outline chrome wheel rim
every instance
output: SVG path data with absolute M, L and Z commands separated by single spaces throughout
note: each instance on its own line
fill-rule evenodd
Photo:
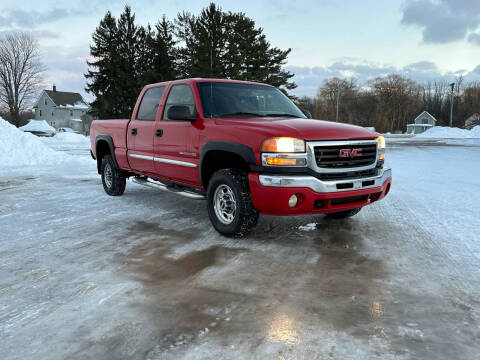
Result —
M 113 175 L 111 167 L 111 165 L 107 163 L 104 169 L 104 177 L 105 183 L 108 188 L 111 188 L 112 185 Z
M 217 217 L 222 223 L 227 225 L 231 224 L 234 220 L 236 212 L 236 202 L 234 194 L 232 190 L 228 185 L 222 184 L 217 187 L 214 194 L 213 200 L 214 206 L 214 210 Z

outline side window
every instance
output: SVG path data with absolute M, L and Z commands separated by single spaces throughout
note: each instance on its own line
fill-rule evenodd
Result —
M 168 110 L 173 106 L 184 106 L 188 107 L 191 115 L 195 114 L 195 103 L 192 91 L 189 85 L 183 84 L 178 85 L 174 85 L 171 89 L 168 96 L 165 107 L 163 115 L 163 120 L 170 120 L 168 117 Z
M 154 87 L 156 88 L 151 88 L 146 91 L 142 99 L 137 115 L 137 120 L 154 121 L 156 116 L 160 101 L 162 97 L 165 87 Z

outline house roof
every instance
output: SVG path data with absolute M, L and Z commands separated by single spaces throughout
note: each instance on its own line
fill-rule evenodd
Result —
M 424 111 L 418 115 L 414 120 L 414 122 L 419 118 L 423 116 L 424 115 L 426 115 L 436 122 L 437 120 L 436 118 L 427 111 Z
M 407 124 L 407 127 L 432 127 L 435 125 L 429 124 L 419 124 L 413 123 L 411 124 Z
M 73 106 L 77 103 L 81 103 L 84 104 L 84 101 L 82 97 L 79 93 L 69 92 L 65 92 L 49 90 L 44 90 L 45 92 L 50 98 L 57 106 L 65 106 L 69 105 Z

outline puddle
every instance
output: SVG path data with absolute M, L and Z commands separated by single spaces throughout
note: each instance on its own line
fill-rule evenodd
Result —
M 187 345 L 200 337 L 217 332 L 230 321 L 229 314 L 232 309 L 249 302 L 248 296 L 195 285 L 195 278 L 205 270 L 217 266 L 221 266 L 233 260 L 248 249 L 230 248 L 216 245 L 196 251 L 190 252 L 178 258 L 171 257 L 171 248 L 160 240 L 152 240 L 135 246 L 127 253 L 118 255 L 119 261 L 125 265 L 124 269 L 129 277 L 141 282 L 143 286 L 141 290 L 144 300 L 140 301 L 138 295 L 131 306 L 141 312 L 148 315 L 149 322 L 155 329 L 155 340 L 149 354 L 161 354 L 166 350 Z M 145 232 L 155 232 L 159 229 L 157 225 L 144 223 L 141 229 Z M 173 232 L 174 236 L 180 236 L 178 232 Z
M 167 281 L 174 280 L 183 280 L 195 275 L 207 268 L 216 264 L 224 263 L 239 253 L 246 250 L 242 249 L 225 248 L 218 246 L 213 246 L 206 249 L 191 252 L 177 259 L 169 257 L 169 248 L 163 246 L 158 242 L 154 241 L 136 246 L 129 251 L 124 257 L 125 261 L 129 264 L 137 275 L 145 282 L 157 284 Z

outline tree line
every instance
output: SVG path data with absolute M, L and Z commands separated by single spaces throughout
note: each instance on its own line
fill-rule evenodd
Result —
M 163 16 L 154 26 L 148 25 L 144 26 L 135 24 L 135 15 L 128 5 L 117 20 L 110 12 L 106 13 L 93 35 L 93 43 L 90 47 L 89 71 L 85 74 L 87 81 L 86 91 L 92 94 L 95 98 L 91 105 L 93 114 L 100 118 L 122 118 L 129 117 L 133 109 L 138 93 L 146 84 L 191 77 L 224 78 L 257 81 L 273 85 L 286 92 L 297 87 L 291 79 L 294 75 L 283 68 L 291 49 L 283 50 L 272 46 L 268 41 L 261 27 L 257 27 L 254 21 L 241 12 L 226 12 L 212 2 L 197 15 L 183 11 L 172 21 Z
M 320 87 L 316 95 L 312 97 L 303 97 L 297 100 L 300 106 L 312 113 L 314 118 L 336 121 L 338 116 L 338 121 L 376 128 L 380 132 L 406 131 L 406 125 L 412 122 L 425 109 L 437 119 L 436 126 L 449 126 L 451 97 L 451 88 L 449 82 L 442 80 L 429 82 L 425 84 L 421 84 L 407 77 L 397 74 L 391 74 L 381 77 L 377 77 L 361 87 L 355 78 L 344 79 L 336 77 L 326 79 Z M 480 113 L 480 82 L 465 83 L 462 77 L 457 77 L 454 82 L 453 91 L 453 127 L 463 127 L 466 119 L 474 113 Z

